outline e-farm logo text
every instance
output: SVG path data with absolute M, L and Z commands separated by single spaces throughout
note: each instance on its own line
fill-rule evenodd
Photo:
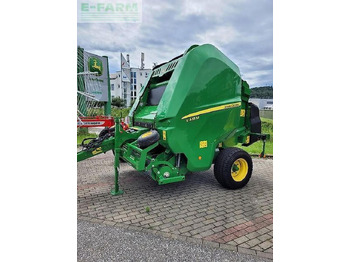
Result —
M 98 0 L 78 0 L 78 23 L 140 23 L 142 19 L 142 0 L 104 0 L 106 1 Z

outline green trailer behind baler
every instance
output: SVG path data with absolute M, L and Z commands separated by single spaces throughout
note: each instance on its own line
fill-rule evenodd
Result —
M 111 192 L 114 196 L 121 193 L 118 182 L 118 170 L 120 158 L 125 161 L 138 171 L 148 171 L 152 178 L 160 184 L 172 183 L 184 180 L 186 173 L 207 170 L 214 164 L 214 174 L 217 180 L 224 188 L 237 189 L 246 185 L 251 177 L 253 166 L 251 156 L 243 150 L 233 147 L 238 144 L 249 145 L 259 140 L 266 140 L 269 136 L 261 133 L 261 124 L 258 107 L 248 102 L 250 94 L 249 86 L 241 77 L 239 68 L 213 45 L 206 44 L 201 46 L 193 45 L 181 55 L 165 63 L 155 67 L 147 81 L 142 88 L 130 112 L 130 127 L 126 128 L 120 119 L 116 119 L 116 126 L 112 128 L 107 128 L 102 131 L 97 139 L 93 139 L 87 144 L 83 143 L 83 150 L 78 153 L 78 161 L 80 161 L 112 149 L 115 155 L 115 187 Z

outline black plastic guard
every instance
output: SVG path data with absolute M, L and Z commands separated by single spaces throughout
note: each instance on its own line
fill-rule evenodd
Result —
M 259 114 L 259 108 L 254 104 L 250 102 L 249 104 L 250 110 L 250 132 L 253 133 L 261 133 L 261 120 Z M 242 145 L 246 146 L 250 145 L 253 143 L 259 140 L 260 140 L 261 136 L 259 135 L 251 135 L 250 138 L 249 143 L 245 144 Z

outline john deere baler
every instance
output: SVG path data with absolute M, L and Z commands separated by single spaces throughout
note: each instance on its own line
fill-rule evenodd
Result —
M 116 118 L 116 127 L 104 129 L 97 139 L 91 139 L 89 143 L 83 143 L 83 150 L 77 154 L 79 161 L 113 149 L 115 156 L 115 187 L 111 194 L 118 194 L 122 193 L 118 185 L 118 167 L 120 158 L 127 162 L 138 171 L 149 171 L 152 178 L 160 184 L 165 184 L 184 180 L 187 172 L 208 170 L 214 162 L 214 174 L 218 182 L 226 188 L 235 189 L 245 186 L 251 177 L 253 165 L 250 155 L 244 151 L 233 146 L 240 144 L 247 146 L 261 139 L 265 141 L 267 135 L 261 134 L 261 124 L 258 107 L 248 102 L 250 93 L 249 85 L 241 78 L 239 68 L 213 45 L 206 44 L 201 46 L 193 45 L 183 54 L 155 67 L 147 81 L 142 88 L 130 112 L 130 126 L 125 125 L 122 121 Z

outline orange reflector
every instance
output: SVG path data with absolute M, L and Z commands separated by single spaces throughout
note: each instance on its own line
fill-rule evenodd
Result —
M 198 159 L 201 160 L 202 158 L 203 157 L 199 156 Z

